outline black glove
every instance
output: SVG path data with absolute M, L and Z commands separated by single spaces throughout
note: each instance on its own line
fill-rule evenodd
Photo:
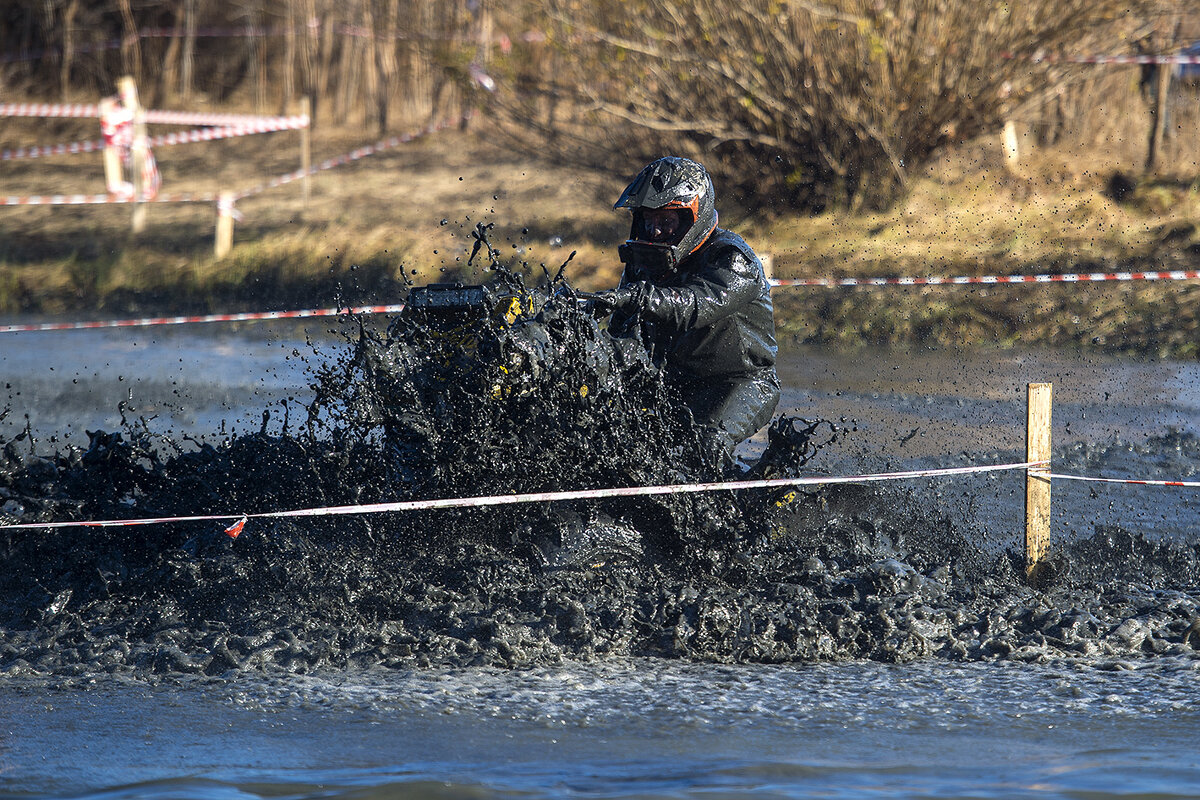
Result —
M 617 288 L 594 293 L 586 296 L 585 307 L 588 313 L 597 318 L 609 316 L 616 310 L 631 310 L 637 306 L 639 293 L 633 286 L 622 286 Z

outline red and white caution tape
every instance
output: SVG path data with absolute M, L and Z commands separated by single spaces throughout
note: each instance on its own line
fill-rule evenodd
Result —
M 151 145 L 171 145 L 207 141 L 280 131 L 301 129 L 309 126 L 310 121 L 308 115 L 298 115 L 293 117 L 264 118 L 255 121 L 220 127 L 201 128 L 185 132 L 177 132 L 155 136 L 149 139 Z
M 25 147 L 14 150 L 8 150 L 0 151 L 0 161 L 16 160 L 66 154 L 90 153 L 103 150 L 106 146 L 104 140 L 44 146 Z
M 404 308 L 404 304 L 385 304 L 335 308 L 233 313 L 189 316 L 156 317 L 112 320 L 0 325 L 0 333 L 140 327 L 202 323 L 251 321 L 329 317 L 345 314 L 352 315 L 397 313 Z
M 152 146 L 215 140 L 223 138 L 307 127 L 309 123 L 308 115 L 298 115 L 293 117 L 247 118 L 251 121 L 223 127 L 205 128 L 151 137 L 146 141 Z M 72 205 L 122 203 L 132 202 L 132 198 L 123 193 L 114 192 L 94 195 L 79 194 L 39 196 L 12 196 L 0 197 L 0 205 Z M 211 192 L 201 193 L 182 193 L 142 198 L 143 201 L 168 202 L 216 202 L 217 195 Z M 103 149 L 106 142 L 100 141 L 51 147 L 53 151 L 73 152 L 86 152 Z M 22 157 L 32 157 L 49 153 L 28 152 Z M 10 159 L 10 151 L 4 151 L 2 160 Z M 22 151 L 17 151 L 11 157 L 21 157 Z
M 1051 473 L 1047 476 L 1053 480 L 1071 480 L 1078 481 L 1123 484 L 1155 486 L 1185 487 L 1200 488 L 1200 481 L 1179 481 L 1157 480 L 1125 479 L 1103 478 Z
M 211 141 L 250 135 L 304 128 L 310 123 L 306 114 L 293 117 L 275 118 L 264 118 L 257 122 L 219 127 L 205 127 L 183 132 L 174 132 L 148 137 L 147 142 L 152 147 Z M 0 160 L 12 160 L 66 154 L 88 153 L 103 150 L 107 144 L 104 140 L 91 141 L 0 151 Z
M 157 110 L 146 110 L 145 119 L 147 123 L 190 125 L 208 125 L 238 127 L 251 127 L 257 125 L 275 125 L 285 127 L 305 127 L 309 124 L 307 115 L 283 116 L 264 116 L 222 113 L 215 113 Z
M 1171 271 L 1167 272 L 1140 272 L 1079 275 L 1033 275 L 942 278 L 849 278 L 779 279 L 770 281 L 772 286 L 858 286 L 963 284 L 970 283 L 1040 283 L 1107 280 L 1169 280 L 1200 279 L 1200 271 Z M 168 317 L 81 322 L 45 323 L 21 325 L 0 325 L 0 333 L 32 331 L 69 330 L 95 328 L 136 327 L 175 324 L 335 316 L 338 309 L 305 309 L 284 311 Z M 0 198 L 0 205 L 19 204 L 23 201 L 56 201 L 62 204 L 97 202 L 130 202 L 126 200 L 115 200 L 104 195 L 92 196 L 79 195 L 48 198 Z M 347 313 L 397 313 L 404 305 L 363 306 L 349 309 Z M 219 202 L 213 195 L 195 195 L 184 197 L 173 195 L 156 198 L 155 202 L 196 200 Z M 277 178 L 271 185 L 277 185 L 287 181 Z M 349 158 L 333 160 L 344 164 Z M 254 192 L 236 195 L 243 198 Z M 283 176 L 291 181 L 296 177 Z M 255 188 L 261 192 L 266 186 Z
M 29 117 L 52 118 L 98 118 L 100 114 L 99 107 L 95 105 L 79 104 L 51 104 L 19 103 L 17 104 L 0 104 L 0 117 Z
M 325 160 L 306 169 L 300 169 L 234 193 L 234 200 L 240 200 L 273 188 L 290 183 L 310 175 L 355 161 L 387 150 L 458 124 L 462 121 L 473 116 L 473 111 L 461 118 L 446 120 L 432 124 L 421 131 L 394 136 L 354 150 L 341 156 Z
M 817 476 L 597 489 L 402 501 L 242 514 L 202 515 L 115 520 L 27 523 L 0 525 L 0 530 L 77 528 L 84 527 L 125 527 L 169 523 L 208 521 L 234 521 L 226 532 L 235 539 L 248 519 L 256 519 L 339 516 L 452 508 L 483 507 L 541 502 L 659 495 L 838 484 L 854 484 L 931 477 L 942 477 L 1044 467 L 1048 461 L 1029 462 L 846 476 Z
M 1115 281 L 1191 280 L 1200 278 L 1200 270 L 1173 270 L 1169 271 L 1139 271 L 1096 273 L 1031 274 L 1017 275 L 961 276 L 946 277 L 936 276 L 845 278 L 795 278 L 773 279 L 769 281 L 772 286 L 861 287 L 901 285 L 938 285 L 1060 283 Z
M 16 206 L 118 204 L 135 202 L 134 198 L 125 194 L 113 193 L 115 194 L 82 194 L 35 196 L 0 196 L 0 206 L 16 205 Z M 176 203 L 192 202 L 215 203 L 218 199 L 215 193 L 183 193 L 161 194 L 152 198 L 144 197 L 138 202 Z
M 250 127 L 260 123 L 294 127 L 304 127 L 309 123 L 306 115 L 286 116 L 265 116 L 240 114 L 158 110 L 146 110 L 143 117 L 147 123 L 239 127 Z M 77 118 L 100 118 L 101 112 L 99 105 L 83 104 L 46 104 L 24 103 L 12 104 L 0 103 L 0 117 Z
M 470 112 L 462 118 L 447 120 L 433 124 L 421 131 L 391 137 L 312 166 L 308 170 L 300 169 L 234 193 L 234 201 L 239 200 L 300 179 L 304 177 L 367 157 L 415 140 L 423 136 L 448 128 L 474 116 L 474 112 Z M 100 194 L 73 194 L 14 196 L 0 196 L 0 206 L 19 205 L 83 205 L 133 202 L 133 198 L 117 193 Z M 178 193 L 153 197 L 153 202 L 217 202 L 218 194 L 210 193 Z M 300 125 L 302 120 L 306 125 L 308 117 L 301 115 L 297 117 L 258 118 L 263 126 L 280 125 Z M 177 136 L 201 135 L 195 131 Z M 235 124 L 228 129 L 239 129 Z
M 1053 54 L 1036 53 L 1025 58 L 1030 61 L 1037 63 L 1113 64 L 1128 65 L 1175 64 L 1179 65 L 1190 64 L 1200 64 L 1200 55 L 1173 54 L 1155 55 L 1150 54 L 1138 55 L 1106 55 L 1072 56 Z M 1013 54 L 1005 53 L 1004 58 L 1015 58 Z

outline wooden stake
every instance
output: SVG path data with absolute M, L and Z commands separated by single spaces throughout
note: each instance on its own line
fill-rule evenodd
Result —
M 232 250 L 232 244 L 234 220 L 234 195 L 232 191 L 225 190 L 220 192 L 218 200 L 218 213 L 214 249 L 215 258 L 223 258 Z
M 760 261 L 763 265 L 765 277 L 769 280 L 773 277 L 773 255 L 768 253 L 760 253 L 759 255 Z
M 1032 581 L 1037 579 L 1048 546 L 1050 529 L 1051 491 L 1050 468 L 1048 463 L 1044 466 L 1027 468 L 1026 494 L 1025 568 L 1027 578 Z M 1029 383 L 1027 398 L 1027 429 L 1026 462 L 1049 461 L 1051 454 L 1051 427 L 1052 383 Z
M 1169 97 L 1171 70 L 1171 64 L 1158 64 L 1157 69 L 1156 104 L 1153 116 L 1153 124 L 1146 164 L 1146 172 L 1153 173 L 1157 171 L 1161 160 L 1161 154 L 1166 127 L 1167 107 Z
M 1006 121 L 1003 130 L 1003 145 L 1005 153 L 1006 163 L 1007 168 L 1011 171 L 1015 171 L 1019 161 L 1019 147 L 1015 124 L 1011 119 Z
M 133 111 L 130 177 L 133 187 L 133 207 L 131 227 L 134 234 L 144 231 L 146 220 L 146 206 L 144 202 L 145 190 L 144 172 L 146 163 L 147 133 L 144 110 L 140 104 L 135 79 L 131 76 L 124 76 L 118 80 L 118 89 L 122 104 Z
M 1171 78 L 1174 67 L 1169 64 L 1161 63 L 1156 65 L 1156 93 L 1146 166 L 1147 173 L 1156 173 L 1160 167 L 1166 127 Z M 1174 52 L 1180 24 L 1179 7 L 1173 13 L 1161 15 L 1156 22 L 1153 40 L 1156 51 L 1162 53 Z
M 300 129 L 301 159 L 301 166 L 303 173 L 302 188 L 303 204 L 304 208 L 308 207 L 310 195 L 311 146 L 312 112 L 311 98 L 307 94 L 301 98 L 301 113 L 309 119 L 308 125 Z
M 109 143 L 112 130 L 116 128 L 116 123 L 112 120 L 119 103 L 113 98 L 103 98 L 99 105 L 102 128 L 105 132 L 105 139 L 106 143 L 103 153 L 106 192 L 110 195 L 120 195 L 123 181 L 123 174 L 121 148 L 114 143 Z

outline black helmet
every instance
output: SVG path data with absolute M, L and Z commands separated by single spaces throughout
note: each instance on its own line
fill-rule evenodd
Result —
M 695 251 L 706 241 L 717 225 L 713 184 L 705 168 L 697 162 L 685 158 L 669 156 L 655 160 L 642 169 L 621 195 L 614 208 L 631 208 L 634 216 L 629 240 L 619 250 L 622 262 L 674 271 L 680 261 Z M 681 224 L 682 235 L 675 244 L 652 243 L 643 240 L 640 235 L 642 229 L 640 216 L 642 209 L 679 209 L 691 217 Z

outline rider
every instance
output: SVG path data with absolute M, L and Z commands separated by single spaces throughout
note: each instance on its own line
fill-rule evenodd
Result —
M 655 362 L 663 366 L 667 378 L 680 392 L 694 418 L 726 455 L 770 420 L 781 394 L 775 364 L 777 352 L 770 287 L 761 262 L 748 244 L 738 235 L 718 227 L 712 181 L 702 164 L 682 157 L 664 157 L 647 164 L 628 186 L 613 207 L 632 209 L 631 237 L 618 251 L 625 268 L 618 288 L 598 293 L 594 302 L 599 309 L 612 312 L 609 330 L 619 335 L 640 325 L 643 340 Z

